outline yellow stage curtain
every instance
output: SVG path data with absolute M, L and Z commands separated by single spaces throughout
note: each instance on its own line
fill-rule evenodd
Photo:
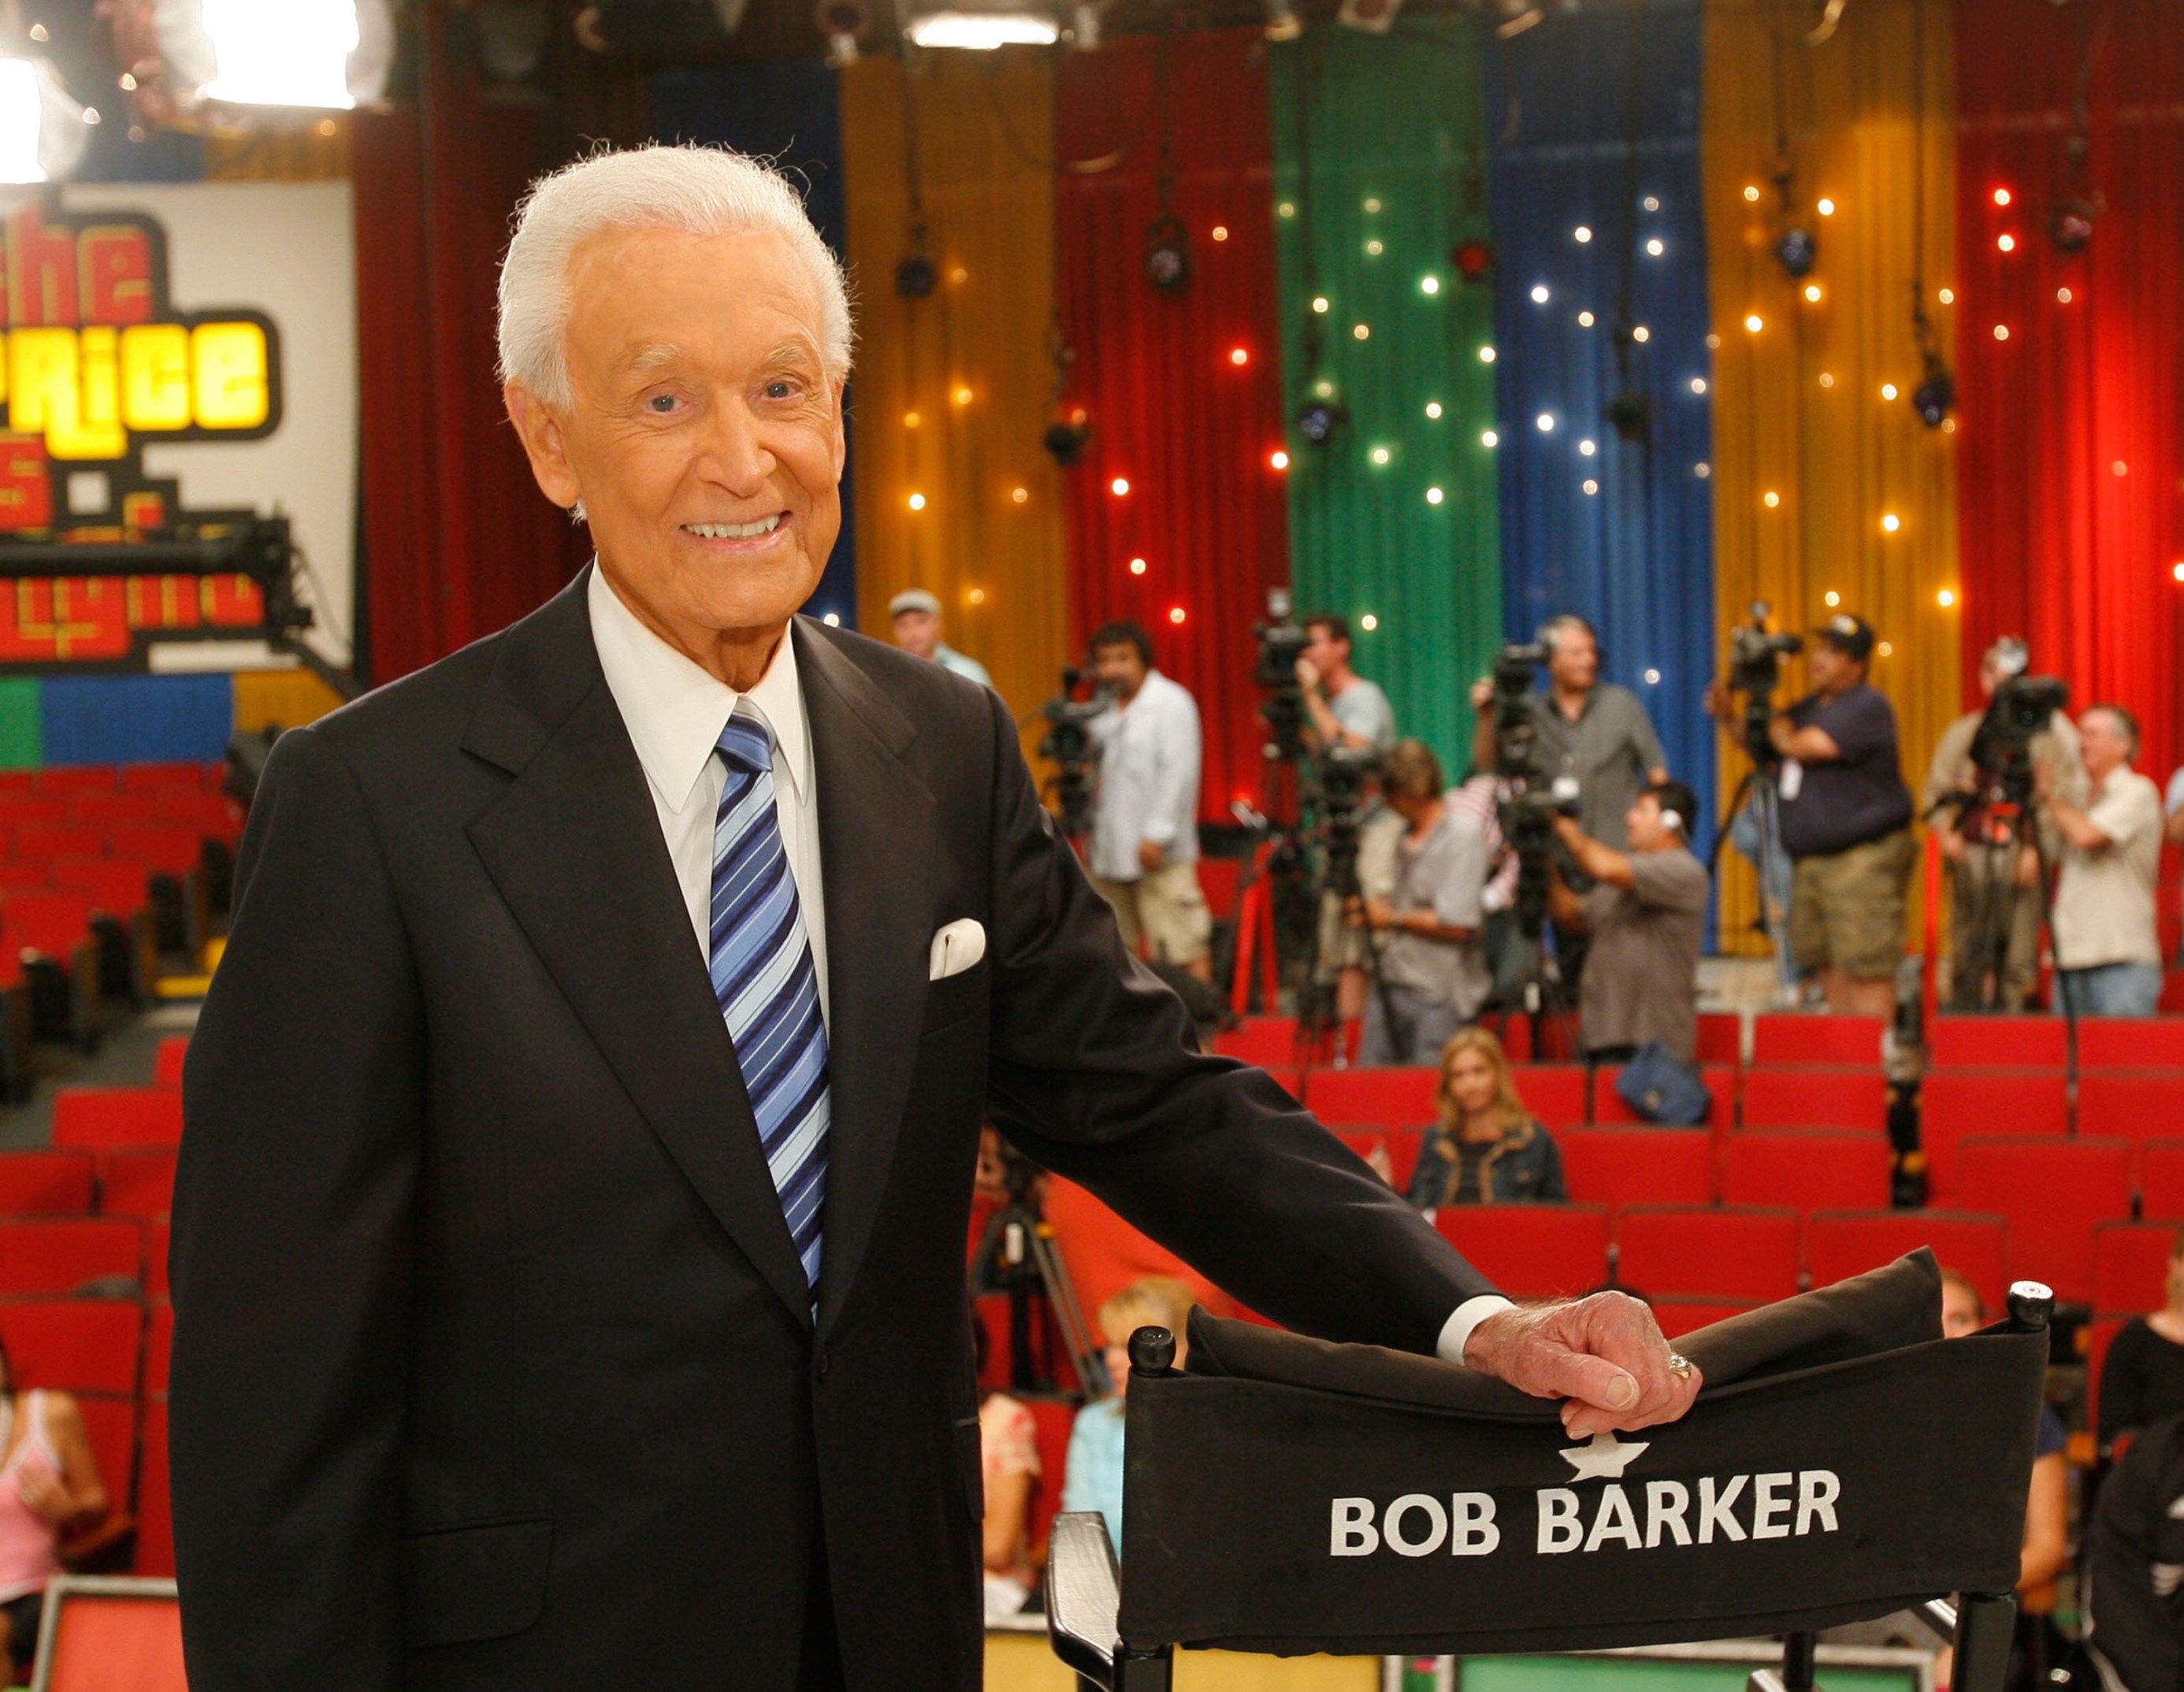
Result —
M 860 319 L 857 365 L 850 388 L 860 626 L 886 639 L 888 600 L 904 587 L 923 587 L 942 600 L 948 643 L 983 661 L 1018 717 L 1051 694 L 1066 656 L 1067 608 L 1061 475 L 1040 443 L 1055 387 L 1046 344 L 1054 309 L 1052 68 L 1046 54 L 1005 48 L 996 53 L 925 54 L 909 70 L 895 58 L 863 59 L 843 71 L 840 95 L 849 253 Z M 928 298 L 905 298 L 896 287 L 896 266 L 912 253 L 910 147 L 913 140 L 928 256 L 938 281 Z
M 1925 428 L 1909 402 L 1924 374 L 1913 323 L 1914 282 L 1923 244 L 1927 309 L 1946 359 L 1953 348 L 1953 309 L 1941 300 L 1954 274 L 1953 16 L 1949 0 L 1858 0 L 1824 41 L 1808 42 L 1819 9 L 1792 0 L 1714 0 L 1708 6 L 1702 154 L 1708 221 L 1716 404 L 1713 460 L 1718 634 L 1762 598 L 1774 605 L 1778 627 L 1810 632 L 1836 608 L 1865 615 L 1880 635 L 1871 680 L 1892 699 L 1900 721 L 1905 771 L 1916 793 L 1938 732 L 1961 710 L 1954 435 Z M 1723 949 L 1743 949 L 1755 904 L 1752 877 L 1736 853 L 1724 854 Z M 1778 236 L 1794 225 L 1818 236 L 1819 259 L 1807 278 L 1792 280 L 1773 252 Z M 1742 752 L 1724 736 L 1720 753 L 1724 793 L 1749 768 Z M 1785 211 L 1774 179 L 1783 163 L 1792 167 L 1792 209 Z M 1791 667 L 1789 698 L 1804 691 L 1802 663 Z

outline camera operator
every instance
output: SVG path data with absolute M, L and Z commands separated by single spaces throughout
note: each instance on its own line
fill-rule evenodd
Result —
M 1557 871 L 1549 891 L 1557 924 L 1589 933 L 1591 951 L 1580 998 L 1581 1041 L 1591 1062 L 1626 1062 L 1640 1048 L 1658 1040 L 1686 1065 L 1695 1060 L 1696 1040 L 1696 971 L 1710 892 L 1708 873 L 1687 843 L 1698 800 L 1686 783 L 1669 780 L 1652 784 L 1635 800 L 1625 818 L 1628 850 L 1618 850 L 1587 835 L 1573 816 L 1557 815 L 1555 832 L 1594 886 L 1580 895 Z
M 937 597 L 925 589 L 911 588 L 895 594 L 889 602 L 892 631 L 896 645 L 915 655 L 940 664 L 944 669 L 988 687 L 993 686 L 990 676 L 983 665 L 947 645 L 943 638 L 942 604 Z
M 2148 1017 L 2157 1015 L 2163 980 L 2154 891 L 2163 834 L 2162 799 L 2153 782 L 2130 767 L 2139 747 L 2136 717 L 2120 705 L 2102 703 L 2086 709 L 2078 724 L 2090 799 L 2083 810 L 2063 794 L 2059 774 L 2051 765 L 2036 766 L 2036 781 L 2045 813 L 2064 840 L 2051 924 L 2058 977 L 2057 1008 L 2076 1016 Z
M 1295 675 L 1310 726 L 1308 745 L 1316 751 L 1337 746 L 1384 755 L 1396 744 L 1396 729 L 1392 707 L 1382 688 L 1357 674 L 1351 666 L 1352 641 L 1348 620 L 1334 613 L 1318 612 L 1302 618 L 1301 626 L 1311 638 L 1296 661 Z
M 1936 744 L 1921 801 L 1951 874 L 1953 899 L 1952 1000 L 1960 1010 L 1981 1007 L 1997 938 L 2008 936 L 1996 988 L 2001 1009 L 2022 1010 L 2036 982 L 2038 941 L 2045 901 L 2039 873 L 2042 849 L 2052 861 L 2061 845 L 2051 825 L 2040 842 L 2005 828 L 1998 832 L 1983 810 L 1951 804 L 1954 797 L 1979 792 L 1982 774 L 1974 756 L 1975 743 L 1999 687 L 2028 670 L 2030 652 L 2023 640 L 2005 636 L 1982 654 L 1978 682 L 1990 707 L 1966 713 L 1947 726 Z M 2047 765 L 2056 771 L 2057 791 L 2072 804 L 2083 804 L 2085 777 L 2076 726 L 2059 710 L 2031 737 L 2028 754 L 2034 767 Z
M 1767 739 L 1783 762 L 1778 780 L 1781 843 L 1794 864 L 1790 936 L 1797 966 L 1819 973 L 1828 1007 L 1836 1013 L 1895 1016 L 1897 971 L 1903 950 L 1906 888 L 1916 854 L 1911 833 L 1912 799 L 1902 776 L 1896 716 L 1889 700 L 1866 682 L 1875 634 L 1864 619 L 1845 613 L 1831 616 L 1815 634 L 1807 662 L 1814 692 L 1768 721 Z M 1718 682 L 1708 688 L 1708 707 L 1734 731 L 1742 725 L 1729 690 Z
M 1365 924 L 1381 936 L 1378 982 L 1367 1002 L 1360 1060 L 1366 1065 L 1433 1065 L 1451 1033 L 1474 1018 L 1492 986 L 1480 932 L 1485 919 L 1484 893 L 1502 847 L 1490 804 L 1464 793 L 1449 794 L 1438 757 L 1420 741 L 1399 741 L 1384 762 L 1381 782 L 1387 804 L 1403 821 L 1392 889 L 1384 898 L 1368 893 L 1362 902 Z
M 1124 943 L 1135 951 L 1143 941 L 1153 958 L 1211 982 L 1211 918 L 1197 877 L 1197 816 L 1202 749 L 1200 715 L 1191 693 L 1154 668 L 1151 637 L 1134 622 L 1117 621 L 1100 627 L 1089 641 L 1092 669 L 1111 703 L 1088 726 L 1098 774 L 1093 804 L 1089 871 L 1095 887 L 1115 910 Z

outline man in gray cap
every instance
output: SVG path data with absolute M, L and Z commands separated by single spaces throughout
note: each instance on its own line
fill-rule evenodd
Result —
M 942 639 L 942 608 L 937 596 L 920 587 L 901 591 L 892 598 L 889 606 L 895 644 L 914 655 L 937 662 L 951 672 L 989 687 L 993 685 L 989 673 L 981 663 L 950 648 Z

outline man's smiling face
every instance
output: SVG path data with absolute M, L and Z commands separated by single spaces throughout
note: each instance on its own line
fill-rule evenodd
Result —
M 822 298 L 786 239 L 763 231 L 706 236 L 649 226 L 604 232 L 577 248 L 567 274 L 571 304 L 564 343 L 571 392 L 568 407 L 547 407 L 517 384 L 508 398 L 543 488 L 560 504 L 582 498 L 603 570 L 624 602 L 655 632 L 703 664 L 720 636 L 778 629 L 815 590 L 840 528 L 839 481 L 845 457 L 841 380 L 823 367 Z

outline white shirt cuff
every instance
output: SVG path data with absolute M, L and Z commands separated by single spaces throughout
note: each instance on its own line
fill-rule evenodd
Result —
M 1437 1355 L 1446 1361 L 1462 1366 L 1465 1345 L 1475 1327 L 1488 1317 L 1517 1306 L 1507 1297 L 1490 1294 L 1474 1296 L 1461 1304 L 1448 1318 L 1440 1334 L 1436 1347 Z

